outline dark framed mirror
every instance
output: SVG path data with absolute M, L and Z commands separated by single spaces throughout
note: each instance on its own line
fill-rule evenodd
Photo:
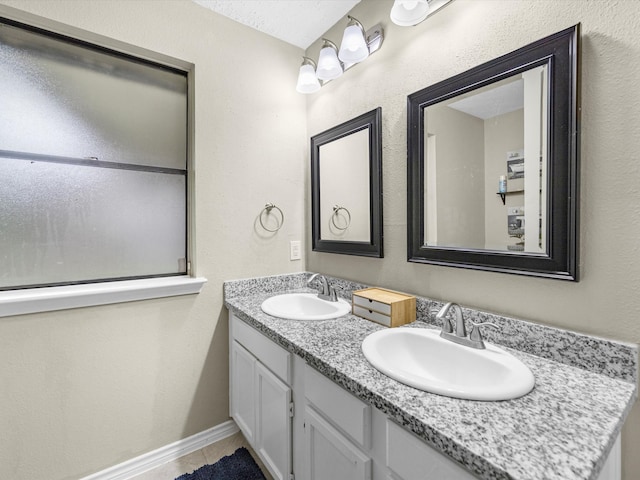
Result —
M 579 126 L 578 122 L 579 40 L 579 24 L 408 96 L 408 261 L 577 281 Z
M 311 137 L 312 232 L 312 251 L 376 257 L 383 257 L 382 210 L 382 153 L 381 130 L 381 108 L 377 108 L 321 133 Z

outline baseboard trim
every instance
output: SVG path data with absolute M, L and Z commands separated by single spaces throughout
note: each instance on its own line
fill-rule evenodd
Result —
M 167 463 L 237 433 L 239 429 L 232 419 L 221 424 L 199 433 L 165 446 L 109 468 L 80 479 L 82 480 L 126 480 Z

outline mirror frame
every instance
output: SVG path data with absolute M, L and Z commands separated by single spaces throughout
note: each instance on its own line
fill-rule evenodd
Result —
M 382 211 L 382 152 L 381 107 L 373 110 L 316 135 L 311 138 L 311 170 L 312 204 L 312 250 L 316 252 L 334 253 L 383 258 Z M 369 129 L 369 190 L 370 242 L 325 240 L 321 239 L 320 190 L 320 147 L 328 143 L 365 129 Z
M 578 252 L 579 124 L 579 24 L 409 95 L 407 100 L 408 112 L 408 261 L 472 269 L 577 281 Z M 424 238 L 424 154 L 424 109 L 429 106 L 541 65 L 548 65 L 549 92 L 548 99 L 549 124 L 548 131 L 547 228 L 547 252 L 543 254 L 425 245 Z

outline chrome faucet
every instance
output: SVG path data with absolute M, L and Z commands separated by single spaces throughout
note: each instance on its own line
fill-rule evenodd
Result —
M 472 323 L 473 327 L 469 336 L 467 336 L 466 329 L 461 307 L 457 303 L 448 302 L 437 314 L 436 319 L 441 320 L 443 323 L 440 335 L 441 337 L 459 344 L 470 347 L 480 349 L 485 349 L 486 347 L 482 337 L 480 327 L 485 325 L 500 328 L 491 322 Z M 446 317 L 450 310 L 453 310 L 454 314 L 455 334 L 451 321 Z
M 337 294 L 335 288 L 329 284 L 326 278 L 322 275 L 318 273 L 314 273 L 307 281 L 307 285 L 310 286 L 317 278 L 320 282 L 320 289 L 318 294 L 318 298 L 328 301 L 334 302 L 338 302 Z

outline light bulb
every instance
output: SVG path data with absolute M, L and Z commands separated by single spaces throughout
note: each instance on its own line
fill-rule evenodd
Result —
M 304 59 L 299 71 L 299 74 L 296 89 L 299 93 L 309 94 L 318 91 L 321 87 L 315 71 L 315 63 L 310 59 L 303 57 Z
M 328 40 L 324 39 L 323 47 L 320 52 L 316 74 L 319 79 L 325 81 L 335 79 L 342 75 L 343 69 L 337 56 L 337 49 L 335 45 Z
M 369 56 L 369 50 L 366 41 L 365 41 L 363 28 L 361 24 L 351 17 L 350 17 L 350 22 L 344 31 L 343 37 L 338 55 L 339 59 L 344 63 L 357 63 L 362 61 Z
M 396 24 L 402 26 L 413 26 L 423 21 L 428 16 L 429 10 L 429 6 L 427 0 L 395 0 L 394 4 L 391 10 L 390 15 L 391 20 Z

